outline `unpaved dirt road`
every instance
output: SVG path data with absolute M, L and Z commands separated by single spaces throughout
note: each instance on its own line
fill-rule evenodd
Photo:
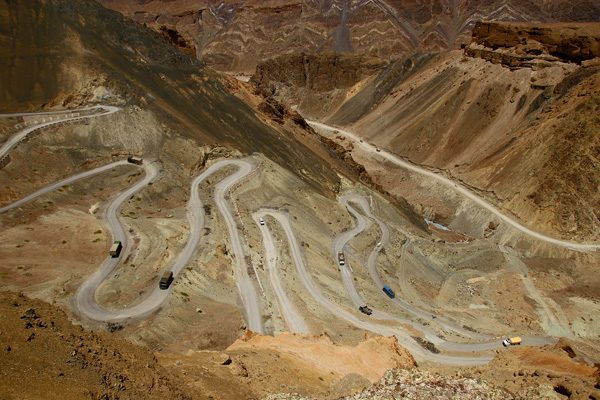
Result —
M 377 269 L 376 263 L 377 257 L 383 248 L 388 244 L 390 236 L 389 230 L 386 224 L 372 213 L 369 202 L 364 196 L 354 193 L 350 193 L 340 197 L 340 202 L 347 207 L 348 211 L 359 221 L 364 218 L 356 209 L 352 207 L 349 203 L 353 203 L 359 206 L 367 217 L 373 220 L 379 226 L 381 233 L 381 237 L 370 253 L 366 262 L 366 266 L 373 281 L 379 289 L 383 289 L 384 283 Z M 456 323 L 446 318 L 421 309 L 398 297 L 391 299 L 382 292 L 380 294 L 388 300 L 393 302 L 408 313 L 416 317 L 431 323 L 436 323 L 465 337 L 476 340 L 484 340 L 488 341 L 492 339 L 490 336 L 471 331 Z M 413 321 L 404 320 L 401 322 L 410 324 L 414 328 L 422 332 L 426 338 L 436 344 L 449 349 L 459 350 L 462 348 L 462 344 L 440 341 L 436 334 L 423 324 Z M 363 231 L 361 230 L 351 229 L 357 235 Z M 366 226 L 363 221 L 362 226 Z
M 6 206 L 0 208 L 0 213 L 3 213 L 7 211 L 18 207 L 36 198 L 65 186 L 86 178 L 97 175 L 110 170 L 118 166 L 125 165 L 131 165 L 125 160 L 121 160 L 78 174 L 74 175 L 70 177 L 54 183 L 24 197 Z
M 235 273 L 238 287 L 245 310 L 249 329 L 255 332 L 264 333 L 264 328 L 262 319 L 260 301 L 255 287 L 247 272 L 248 265 L 245 256 L 245 252 L 241 240 L 239 231 L 233 215 L 228 206 L 225 196 L 231 187 L 237 184 L 253 171 L 254 165 L 246 160 L 224 160 L 216 163 L 207 169 L 202 175 L 206 178 L 219 169 L 226 166 L 234 166 L 238 167 L 238 171 L 218 183 L 215 187 L 214 199 L 220 211 L 226 222 L 232 246 L 235 256 L 237 267 Z
M 264 332 L 258 298 L 253 284 L 246 271 L 245 256 L 234 218 L 225 200 L 225 193 L 253 170 L 253 164 L 244 160 L 223 160 L 212 165 L 193 180 L 191 190 L 191 195 L 187 208 L 187 216 L 190 229 L 190 235 L 183 250 L 178 255 L 170 269 L 176 277 L 189 263 L 195 254 L 204 223 L 204 209 L 198 193 L 198 187 L 207 178 L 224 167 L 233 166 L 238 167 L 238 171 L 220 182 L 215 189 L 215 200 L 217 205 L 227 222 L 238 267 L 236 275 L 241 297 L 246 310 L 249 328 L 256 332 Z M 145 298 L 126 308 L 119 310 L 109 310 L 96 303 L 95 293 L 102 283 L 118 265 L 120 258 L 113 258 L 109 256 L 95 273 L 80 286 L 76 298 L 76 305 L 81 313 L 92 320 L 101 321 L 120 321 L 130 318 L 140 318 L 158 309 L 167 297 L 170 290 L 160 290 L 157 285 Z M 118 217 L 121 205 L 133 195 L 144 188 L 158 176 L 158 165 L 145 159 L 142 167 L 145 171 L 145 177 L 116 196 L 110 203 L 103 215 L 103 219 L 112 234 L 112 241 L 119 240 L 123 245 L 122 255 L 127 254 L 129 238 Z M 16 208 L 34 199 L 64 186 L 99 174 L 121 165 L 133 165 L 124 160 L 111 163 L 98 168 L 77 174 L 52 184 L 0 209 L 0 213 Z
M 23 116 L 39 116 L 41 121 L 16 133 L 5 142 L 0 149 L 0 159 L 4 158 L 10 151 L 14 147 L 31 133 L 42 128 L 61 123 L 87 119 L 111 114 L 120 110 L 119 107 L 103 105 L 90 107 L 74 110 L 69 110 L 52 112 L 34 113 L 0 114 L 0 118 L 16 117 Z M 87 112 L 92 110 L 91 114 L 79 115 L 83 112 Z
M 375 157 L 383 158 L 403 168 L 424 176 L 431 178 L 455 190 L 495 215 L 503 221 L 519 231 L 536 239 L 555 245 L 567 248 L 573 250 L 587 252 L 600 250 L 600 244 L 594 243 L 577 243 L 554 238 L 528 228 L 519 222 L 504 213 L 499 209 L 460 184 L 438 173 L 431 171 L 408 162 L 393 154 L 383 150 L 377 151 L 376 147 L 364 141 L 361 144 L 361 139 L 355 134 L 345 130 L 314 121 L 306 120 L 312 126 L 337 133 L 349 138 L 353 141 L 354 146 L 358 146 Z
M 269 215 L 279 223 L 285 233 L 296 270 L 304 287 L 311 297 L 325 309 L 337 317 L 342 319 L 359 328 L 382 335 L 397 337 L 400 344 L 408 349 L 418 361 L 429 361 L 452 365 L 479 365 L 487 363 L 494 357 L 490 355 L 482 355 L 472 354 L 458 355 L 436 354 L 426 350 L 410 337 L 410 333 L 400 327 L 396 327 L 375 323 L 365 319 L 360 318 L 354 313 L 336 304 L 325 296 L 313 279 L 305 264 L 300 248 L 287 214 L 280 211 L 262 209 L 258 212 L 264 216 Z M 474 352 L 487 350 L 501 346 L 499 340 L 491 344 L 468 344 L 468 351 Z M 271 240 L 271 246 L 276 246 L 272 240 L 272 235 L 262 236 L 267 240 Z
M 394 335 L 418 360 L 457 365 L 475 365 L 488 363 L 493 355 L 480 353 L 501 347 L 500 339 L 484 343 L 453 343 L 440 338 L 422 324 L 375 310 L 371 318 L 357 313 L 356 308 L 365 303 L 354 285 L 349 256 L 341 271 L 344 283 L 354 307 L 351 311 L 333 302 L 318 287 L 307 268 L 287 214 L 280 211 L 261 209 L 253 214 L 255 221 L 268 216 L 277 221 L 285 233 L 296 270 L 304 287 L 317 303 L 334 315 L 359 328 L 383 335 Z M 207 178 L 223 168 L 234 167 L 238 169 L 214 186 L 214 200 L 226 223 L 236 264 L 235 275 L 248 326 L 252 331 L 264 333 L 260 301 L 254 282 L 248 274 L 249 262 L 246 257 L 240 231 L 226 197 L 231 190 L 254 171 L 255 165 L 248 159 L 219 160 L 203 171 L 192 181 L 190 199 L 187 206 L 187 215 L 190 231 L 186 244 L 169 269 L 176 277 L 195 256 L 204 222 L 204 209 L 199 194 L 199 185 Z M 98 304 L 95 298 L 96 290 L 118 265 L 119 258 L 107 257 L 99 269 L 80 286 L 76 296 L 76 305 L 80 312 L 88 318 L 99 321 L 120 321 L 132 318 L 141 318 L 157 310 L 167 298 L 171 290 L 160 290 L 156 284 L 145 297 L 120 310 L 109 310 Z M 389 241 L 389 228 L 373 214 L 366 198 L 356 195 L 348 195 L 341 199 L 357 222 L 356 226 L 333 239 L 334 260 L 337 265 L 337 253 L 345 248 L 347 243 L 366 229 L 374 221 L 378 224 L 382 236 L 369 255 L 366 265 L 376 285 L 381 288 L 383 282 L 376 269 L 376 257 Z M 288 296 L 277 270 L 278 253 L 269 225 L 259 225 L 263 238 L 270 281 L 276 294 L 282 314 L 290 330 L 303 333 L 310 332 L 308 325 Z M 126 255 L 131 242 L 119 218 L 119 211 L 124 202 L 158 177 L 159 169 L 156 163 L 145 160 L 142 166 L 145 172 L 145 177 L 114 197 L 103 214 L 103 220 L 112 233 L 113 240 L 120 240 L 124 246 L 122 253 Z M 578 244 L 553 239 L 529 230 L 511 219 L 466 189 L 442 176 L 415 166 L 387 153 L 379 154 L 406 168 L 444 182 L 491 211 L 523 232 L 549 242 L 583 251 L 597 249 L 600 245 Z M 112 114 L 120 109 L 110 106 L 97 106 L 79 110 L 90 114 L 82 116 L 75 112 L 40 113 L 41 122 L 12 136 L 2 147 L 0 158 L 5 155 L 21 140 L 34 130 L 57 123 Z M 118 161 L 56 182 L 0 209 L 0 213 L 10 210 L 60 187 L 104 172 L 119 165 L 126 165 L 127 161 Z M 422 332 L 424 337 L 441 349 L 450 353 L 432 353 L 418 344 L 400 324 L 407 324 Z M 472 339 L 485 339 L 477 334 L 463 329 L 450 321 L 439 317 L 437 322 Z M 430 314 L 396 298 L 396 303 L 420 319 Z M 551 338 L 523 337 L 524 345 L 539 345 L 551 343 Z M 348 203 L 356 203 L 362 210 L 364 215 Z M 10 114 L 5 116 L 20 116 L 25 114 Z M 372 145 L 368 150 L 376 152 Z M 60 114 L 56 120 L 51 116 Z
M 307 334 L 311 332 L 309 327 L 293 302 L 288 297 L 279 273 L 278 262 L 278 252 L 274 244 L 274 239 L 270 230 L 266 225 L 266 220 L 264 225 L 260 224 L 259 219 L 267 217 L 267 213 L 263 210 L 254 213 L 253 217 L 261 232 L 265 249 L 264 257 L 266 262 L 266 268 L 268 272 L 270 282 L 277 298 L 281 313 L 285 320 L 289 331 L 296 333 L 302 333 Z
M 253 164 L 244 160 L 221 160 L 210 166 L 193 180 L 191 188 L 191 195 L 187 209 L 187 214 L 190 231 L 185 247 L 179 254 L 170 269 L 175 277 L 187 266 L 195 254 L 200 236 L 204 225 L 204 209 L 198 193 L 198 187 L 207 178 L 224 167 L 233 166 L 238 167 L 238 171 L 221 181 L 215 188 L 215 201 L 227 223 L 237 264 L 236 275 L 238 287 L 246 313 L 249 329 L 260 333 L 264 331 L 258 298 L 254 286 L 247 273 L 244 252 L 234 218 L 228 207 L 225 196 L 231 187 L 252 172 Z M 108 310 L 98 304 L 95 300 L 95 293 L 98 287 L 114 269 L 117 265 L 119 260 L 108 257 L 97 272 L 84 282 L 77 293 L 77 306 L 82 313 L 93 320 L 104 321 L 116 321 L 132 318 L 142 317 L 158 309 L 167 297 L 170 290 L 162 290 L 156 285 L 149 295 L 138 303 L 122 310 Z M 119 240 L 123 243 L 127 243 L 127 237 L 118 217 L 118 211 L 122 204 L 132 195 L 152 181 L 156 176 L 158 170 L 149 163 L 144 163 L 146 170 L 146 177 L 141 181 L 123 192 L 110 203 L 104 218 L 113 234 L 113 240 Z

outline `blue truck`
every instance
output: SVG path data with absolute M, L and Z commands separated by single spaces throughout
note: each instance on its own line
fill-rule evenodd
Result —
M 388 285 L 384 285 L 382 290 L 386 295 L 392 299 L 395 297 L 395 293 L 394 292 Z

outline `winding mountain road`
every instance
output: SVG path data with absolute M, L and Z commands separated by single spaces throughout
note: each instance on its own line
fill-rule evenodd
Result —
M 204 223 L 204 210 L 199 194 L 198 187 L 204 180 L 224 167 L 233 166 L 238 167 L 238 171 L 221 181 L 215 188 L 215 199 L 217 206 L 226 220 L 228 227 L 237 264 L 236 274 L 238 286 L 248 321 L 249 329 L 260 333 L 264 332 L 258 299 L 255 289 L 247 274 L 244 253 L 234 219 L 225 200 L 225 194 L 235 184 L 252 172 L 253 164 L 244 160 L 221 160 L 210 166 L 194 179 L 191 186 L 191 194 L 187 209 L 187 215 L 190 233 L 183 250 L 179 253 L 170 269 L 175 277 L 189 264 L 196 252 Z M 156 285 L 149 295 L 138 303 L 121 310 L 109 310 L 96 303 L 95 296 L 96 290 L 117 265 L 119 260 L 108 257 L 96 273 L 87 279 L 78 290 L 76 301 L 78 309 L 89 318 L 100 321 L 119 321 L 131 318 L 140 318 L 158 309 L 166 299 L 170 290 L 162 290 Z M 147 173 L 145 179 L 121 193 L 112 201 L 104 215 L 104 219 L 113 234 L 113 240 L 119 240 L 123 243 L 127 243 L 127 237 L 118 217 L 118 212 L 122 204 L 132 195 L 145 186 L 156 177 L 156 170 L 150 163 L 144 163 Z
M 24 139 L 31 133 L 39 129 L 53 125 L 66 122 L 88 119 L 111 114 L 120 110 L 119 107 L 104 105 L 97 105 L 99 106 L 88 107 L 80 109 L 50 112 L 34 113 L 26 113 L 0 114 L 0 118 L 27 116 L 39 116 L 62 115 L 68 115 L 63 118 L 53 119 L 53 118 L 49 121 L 45 121 L 26 128 L 18 132 L 12 136 L 4 143 L 0 149 L 0 159 L 4 158 L 18 143 Z M 79 113 L 84 111 L 98 111 L 91 114 L 85 115 L 79 115 Z M 73 113 L 77 113 L 77 115 L 73 115 Z
M 314 280 L 306 265 L 287 214 L 278 210 L 260 209 L 252 215 L 259 227 L 263 238 L 267 271 L 283 317 L 290 331 L 309 334 L 310 328 L 287 294 L 277 266 L 279 256 L 273 235 L 268 225 L 260 225 L 257 219 L 269 216 L 283 228 L 298 275 L 303 286 L 316 302 L 333 315 L 359 328 L 383 335 L 393 336 L 419 360 L 455 365 L 476 365 L 488 363 L 492 358 L 492 354 L 476 354 L 502 347 L 499 340 L 483 343 L 453 343 L 440 338 L 429 328 L 417 322 L 375 310 L 371 318 L 356 313 L 356 308 L 366 303 L 355 288 L 349 256 L 345 266 L 339 266 L 343 282 L 353 306 L 353 312 L 335 303 L 324 294 Z M 229 192 L 255 170 L 255 164 L 248 159 L 217 160 L 192 180 L 190 198 L 187 205 L 187 216 L 190 232 L 184 247 L 168 269 L 176 277 L 195 257 L 204 224 L 204 210 L 199 193 L 199 185 L 221 169 L 232 167 L 237 169 L 214 186 L 214 199 L 227 227 L 235 260 L 235 276 L 248 327 L 254 332 L 265 333 L 260 301 L 253 279 L 248 275 L 249 263 L 245 253 L 240 230 L 226 198 Z M 162 290 L 156 285 L 142 298 L 119 310 L 107 309 L 96 302 L 96 293 L 99 287 L 119 264 L 120 259 L 108 256 L 93 275 L 85 280 L 78 290 L 75 299 L 77 308 L 81 314 L 93 320 L 111 322 L 144 317 L 160 308 L 173 288 Z M 384 286 L 376 267 L 377 256 L 389 241 L 389 228 L 372 213 L 368 201 L 363 196 L 351 194 L 340 199 L 357 221 L 357 225 L 333 239 L 333 257 L 337 265 L 337 253 L 344 250 L 347 243 L 366 229 L 375 221 L 381 232 L 381 239 L 368 256 L 366 266 L 377 288 Z M 496 208 L 462 186 L 438 174 L 413 165 L 389 153 L 375 153 L 375 147 L 364 143 L 366 149 L 407 169 L 434 178 L 462 193 L 522 232 L 547 242 L 580 251 L 590 251 L 600 248 L 598 244 L 581 244 L 558 240 L 530 230 L 502 213 Z M 121 207 L 128 199 L 158 177 L 160 167 L 154 162 L 145 160 L 141 166 L 146 175 L 130 187 L 115 195 L 101 217 L 115 239 L 123 243 L 122 254 L 126 254 L 132 242 L 119 218 Z M 20 131 L 8 139 L 0 149 L 0 159 L 33 131 L 54 124 L 107 115 L 119 111 L 118 107 L 100 105 L 77 110 L 40 113 L 4 114 L 0 117 L 43 116 L 42 122 Z M 125 161 L 117 161 L 58 181 L 0 209 L 1 214 L 66 185 L 100 174 L 118 166 L 131 165 Z M 450 354 L 429 352 L 411 337 L 412 331 L 402 325 L 408 325 L 420 331 L 426 339 Z M 444 318 L 437 318 L 436 322 L 471 339 L 486 340 L 491 338 L 467 330 Z M 395 302 L 411 314 L 424 319 L 431 319 L 430 313 L 419 309 L 396 297 Z M 526 336 L 522 339 L 525 345 L 538 345 L 552 343 L 552 339 Z M 336 130 L 358 142 L 358 138 L 351 133 L 309 121 L 313 125 Z M 349 204 L 353 203 L 362 208 L 362 213 Z M 91 113 L 79 116 L 80 112 Z
M 336 304 L 325 296 L 313 279 L 304 262 L 301 251 L 288 217 L 284 212 L 266 209 L 262 209 L 258 212 L 263 216 L 269 215 L 277 221 L 283 229 L 287 239 L 293 261 L 303 286 L 315 301 L 332 314 L 359 328 L 386 336 L 395 336 L 401 345 L 407 348 L 418 361 L 429 361 L 452 365 L 479 365 L 488 363 L 493 357 L 489 355 L 482 355 L 472 354 L 458 355 L 438 354 L 427 351 L 422 347 L 411 337 L 409 332 L 398 326 L 380 324 L 359 318 L 356 314 Z M 468 351 L 483 351 L 501 347 L 499 340 L 489 344 L 466 344 Z M 264 239 L 271 242 L 268 246 L 275 246 L 271 235 L 265 235 Z
M 124 160 L 113 162 L 97 168 L 77 174 L 57 182 L 53 183 L 10 204 L 0 208 L 0 213 L 3 213 L 12 209 L 19 207 L 24 204 L 46 194 L 65 186 L 86 178 L 97 175 L 110 170 L 116 167 L 124 165 L 133 165 Z
M 372 213 L 368 200 L 365 197 L 355 193 L 351 193 L 345 195 L 340 198 L 340 202 L 347 207 L 348 211 L 359 221 L 364 218 L 360 213 L 349 204 L 351 202 L 358 205 L 366 216 L 376 222 L 380 229 L 381 233 L 381 238 L 375 246 L 368 256 L 366 266 L 373 281 L 379 289 L 383 289 L 384 284 L 383 280 L 377 271 L 376 262 L 377 257 L 383 248 L 388 244 L 390 236 L 389 230 L 386 224 Z M 429 322 L 434 322 L 467 338 L 478 340 L 485 340 L 490 341 L 492 337 L 469 330 L 458 324 L 444 317 L 435 315 L 428 311 L 423 310 L 413 305 L 397 296 L 393 299 L 389 299 L 381 290 L 381 295 L 401 308 L 416 317 Z M 422 332 L 426 338 L 437 345 L 450 349 L 457 350 L 463 349 L 464 344 L 453 343 L 445 341 L 440 341 L 433 331 L 424 325 L 411 320 L 403 320 L 402 323 L 408 323 L 414 328 Z M 357 232 L 353 229 L 357 236 L 362 230 Z
M 254 165 L 246 160 L 237 159 L 239 160 L 223 160 L 216 163 L 210 167 L 201 175 L 204 179 L 221 168 L 227 166 L 234 166 L 238 167 L 238 171 L 219 182 L 215 187 L 214 199 L 226 223 L 231 241 L 232 248 L 234 252 L 237 266 L 235 273 L 238 287 L 245 310 L 249 329 L 255 332 L 264 333 L 264 329 L 259 298 L 255 287 L 247 272 L 248 265 L 246 259 L 239 232 L 233 214 L 229 209 L 225 196 L 231 187 L 237 184 L 254 170 Z
M 187 208 L 187 217 L 190 228 L 190 234 L 183 249 L 178 255 L 170 269 L 176 277 L 189 263 L 195 254 L 204 224 L 204 209 L 198 193 L 198 187 L 207 178 L 224 167 L 234 166 L 239 169 L 215 186 L 215 201 L 226 221 L 232 241 L 232 245 L 237 263 L 236 275 L 241 298 L 246 310 L 249 328 L 256 332 L 264 333 L 258 298 L 255 288 L 246 271 L 245 256 L 234 218 L 228 207 L 225 196 L 229 189 L 253 171 L 253 164 L 244 160 L 225 160 L 214 163 L 193 180 L 191 187 L 191 195 Z M 109 310 L 96 303 L 95 293 L 104 280 L 112 273 L 119 263 L 120 258 L 113 258 L 109 256 L 94 274 L 87 278 L 77 291 L 76 304 L 80 312 L 88 318 L 99 321 L 120 321 L 132 318 L 140 318 L 158 309 L 166 299 L 170 290 L 160 290 L 157 284 L 145 298 L 126 308 L 119 310 Z M 103 215 L 103 220 L 112 233 L 112 240 L 119 240 L 123 245 L 122 255 L 126 253 L 129 239 L 118 217 L 121 206 L 133 195 L 144 188 L 158 176 L 158 167 L 155 163 L 145 160 L 141 167 L 145 170 L 145 177 L 117 195 L 110 203 Z M 51 184 L 23 198 L 1 208 L 0 213 L 6 212 L 66 185 L 97 175 L 122 165 L 133 165 L 124 160 L 114 162 L 91 170 L 80 173 Z
M 271 232 L 267 226 L 259 223 L 259 218 L 265 218 L 268 214 L 263 210 L 259 210 L 252 215 L 261 232 L 265 249 L 265 253 L 264 257 L 266 261 L 266 266 L 268 273 L 270 282 L 277 298 L 280 309 L 288 328 L 291 332 L 307 334 L 311 332 L 307 324 L 295 305 L 290 299 L 287 294 L 280 276 L 277 262 L 279 258 L 277 249 L 274 244 L 274 239 Z
M 374 156 L 382 158 L 391 162 L 398 166 L 421 175 L 431 178 L 455 190 L 495 215 L 503 221 L 519 231 L 531 237 L 547 243 L 567 248 L 572 250 L 586 252 L 600 250 L 600 244 L 594 243 L 577 243 L 554 238 L 530 229 L 506 214 L 493 205 L 462 185 L 438 173 L 426 169 L 406 161 L 399 157 L 382 149 L 378 152 L 376 147 L 363 140 L 354 133 L 335 127 L 330 126 L 316 121 L 306 120 L 311 126 L 330 131 L 334 131 L 352 140 L 354 145 L 360 147 L 367 152 Z

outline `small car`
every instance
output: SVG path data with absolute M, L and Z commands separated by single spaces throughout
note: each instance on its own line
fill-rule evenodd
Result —
M 259 220 L 260 225 L 265 225 L 265 221 L 264 218 L 260 217 Z

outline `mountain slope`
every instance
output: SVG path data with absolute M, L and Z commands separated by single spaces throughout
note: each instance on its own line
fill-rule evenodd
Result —
M 374 143 L 418 163 L 446 171 L 534 226 L 569 237 L 592 241 L 600 237 L 599 204 L 596 188 L 599 181 L 597 151 L 600 141 L 597 112 L 600 89 L 600 68 L 596 60 L 600 47 L 600 33 L 596 24 L 583 27 L 552 25 L 548 26 L 506 25 L 498 24 L 480 28 L 482 37 L 474 36 L 474 43 L 464 50 L 429 56 L 418 56 L 392 63 L 365 84 L 327 118 L 330 124 L 348 127 Z M 573 54 L 559 50 L 561 46 L 573 49 Z M 580 39 L 566 39 L 576 31 Z
M 193 46 L 199 57 L 218 70 L 252 72 L 257 64 L 266 59 L 283 54 L 306 52 L 315 53 L 326 51 L 349 51 L 357 54 L 392 59 L 412 54 L 416 51 L 437 51 L 455 48 L 468 41 L 471 29 L 476 21 L 491 20 L 549 22 L 556 21 L 600 21 L 600 5 L 592 0 L 579 1 L 576 5 L 569 1 L 515 0 L 460 1 L 340 0 L 299 0 L 183 1 L 97 0 L 107 7 L 117 10 L 139 22 L 160 30 L 170 29 L 187 40 L 189 48 Z
M 108 10 L 93 1 L 70 1 L 47 0 L 43 1 L 5 2 L 0 4 L 0 76 L 4 82 L 11 82 L 0 89 L 0 110 L 12 111 L 39 108 L 45 105 L 64 107 L 103 101 L 140 102 L 177 125 L 192 138 L 206 144 L 220 144 L 234 147 L 245 153 L 260 152 L 295 171 L 308 171 L 302 177 L 327 192 L 337 185 L 337 178 L 331 169 L 322 166 L 337 162 L 320 145 L 317 139 L 307 139 L 316 153 L 297 140 L 294 132 L 303 130 L 294 124 L 270 126 L 261 121 L 250 106 L 231 93 L 230 85 L 216 74 L 189 56 L 180 52 L 158 34 L 135 24 L 113 11 Z M 349 171 L 338 162 L 338 169 Z

